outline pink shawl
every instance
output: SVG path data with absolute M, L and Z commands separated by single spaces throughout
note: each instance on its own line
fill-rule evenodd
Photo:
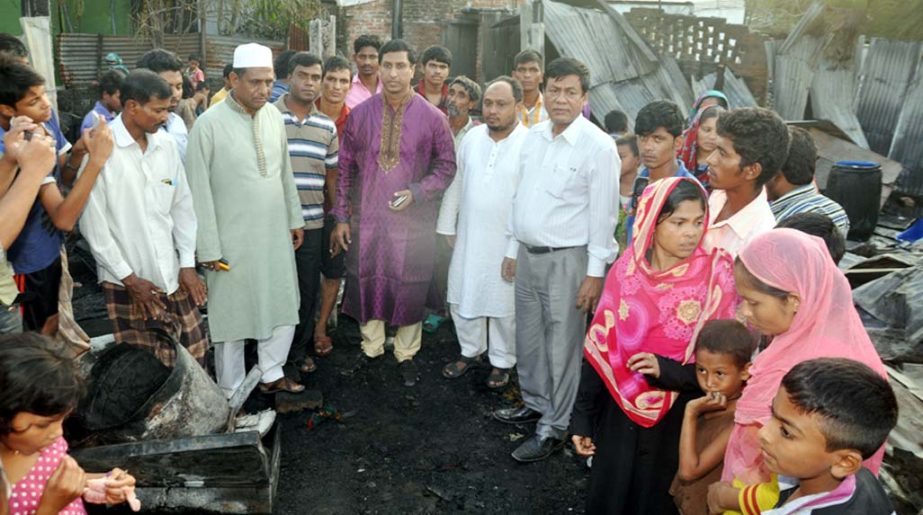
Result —
M 733 284 L 733 262 L 724 250 L 705 252 L 700 242 L 693 254 L 668 270 L 656 271 L 651 268 L 646 255 L 652 243 L 657 219 L 668 196 L 680 181 L 692 179 L 674 177 L 657 181 L 647 187 L 639 202 L 634 229 L 636 235 L 629 250 L 615 264 L 608 276 L 601 299 L 585 341 L 584 355 L 605 383 L 610 394 L 630 419 L 644 427 L 652 427 L 666 415 L 676 399 L 678 392 L 660 390 L 649 385 L 642 374 L 632 372 L 626 367 L 627 359 L 639 352 L 649 352 L 684 363 L 692 362 L 695 337 L 705 321 L 718 318 L 733 318 L 736 296 Z
M 736 406 L 735 425 L 726 451 L 722 480 L 729 481 L 736 477 L 747 484 L 766 480 L 768 473 L 762 466 L 762 459 L 755 429 L 765 424 L 771 417 L 771 403 L 781 383 L 782 377 L 798 363 L 820 357 L 842 357 L 862 362 L 887 378 L 886 371 L 862 324 L 854 307 L 849 283 L 833 262 L 822 239 L 792 229 L 775 229 L 757 237 L 740 252 L 739 258 L 750 273 L 768 285 L 800 295 L 801 303 L 788 331 L 775 336 L 768 348 L 756 357 L 750 370 L 751 376 Z M 865 461 L 865 466 L 877 475 L 883 451 Z

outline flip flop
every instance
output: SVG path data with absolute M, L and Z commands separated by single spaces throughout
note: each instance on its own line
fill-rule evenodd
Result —
M 424 321 L 422 325 L 423 332 L 432 333 L 436 332 L 443 322 L 447 321 L 447 318 L 440 316 L 436 314 L 429 314 Z
M 503 368 L 493 367 L 486 381 L 486 385 L 489 389 L 496 390 L 506 387 L 510 381 L 510 368 Z
M 259 386 L 261 393 L 266 394 L 272 394 L 280 392 L 299 393 L 305 390 L 305 386 L 295 382 L 288 378 L 284 377 L 270 383 L 260 383 Z
M 314 350 L 316 355 L 320 357 L 324 357 L 329 355 L 332 352 L 333 348 L 332 338 L 326 335 L 314 335 Z
M 471 358 L 460 355 L 457 359 L 445 365 L 442 371 L 443 376 L 448 379 L 455 379 L 463 376 L 471 369 L 480 366 L 481 362 L 480 356 L 478 356 Z

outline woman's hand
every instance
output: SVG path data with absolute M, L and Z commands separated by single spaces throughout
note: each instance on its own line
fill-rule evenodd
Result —
M 106 479 L 105 485 L 106 491 L 106 504 L 120 504 L 127 501 L 127 495 L 128 491 L 133 491 L 136 481 L 134 477 L 125 471 L 118 468 L 114 468 Z
M 86 475 L 74 459 L 65 455 L 46 483 L 36 514 L 57 514 L 83 494 L 86 483 Z
M 572 435 L 572 442 L 575 448 L 576 453 L 581 456 L 586 457 L 595 455 L 596 447 L 591 437 L 576 435 Z
M 627 363 L 627 367 L 631 370 L 651 377 L 655 379 L 660 377 L 660 368 L 657 356 L 651 353 L 641 352 L 630 357 Z

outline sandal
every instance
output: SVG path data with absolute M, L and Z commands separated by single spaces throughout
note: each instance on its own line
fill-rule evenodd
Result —
M 320 357 L 324 357 L 329 355 L 333 349 L 333 344 L 332 340 L 329 336 L 325 335 L 314 335 L 314 350 L 316 355 Z
M 313 359 L 309 355 L 298 367 L 299 372 L 305 374 L 312 373 L 317 370 L 317 366 Z
M 427 316 L 422 325 L 422 331 L 429 333 L 435 333 L 438 329 L 447 319 L 447 318 L 432 313 Z
M 285 377 L 279 379 L 270 383 L 260 383 L 259 386 L 261 393 L 266 394 L 272 394 L 280 392 L 299 393 L 305 390 L 305 386 Z
M 478 356 L 471 358 L 461 355 L 456 360 L 447 364 L 442 370 L 442 374 L 445 378 L 452 379 L 456 379 L 461 377 L 471 369 L 480 366 L 482 357 Z
M 486 381 L 486 386 L 490 389 L 494 390 L 506 387 L 510 381 L 510 368 L 505 368 L 493 367 Z

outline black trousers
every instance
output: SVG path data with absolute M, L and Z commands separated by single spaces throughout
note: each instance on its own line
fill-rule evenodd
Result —
M 298 364 L 302 363 L 308 355 L 308 347 L 313 338 L 315 323 L 315 314 L 318 306 L 322 253 L 326 247 L 322 241 L 323 228 L 304 231 L 304 238 L 301 247 L 295 251 L 295 256 L 300 296 L 299 322 L 296 327 L 288 358 L 289 363 Z

